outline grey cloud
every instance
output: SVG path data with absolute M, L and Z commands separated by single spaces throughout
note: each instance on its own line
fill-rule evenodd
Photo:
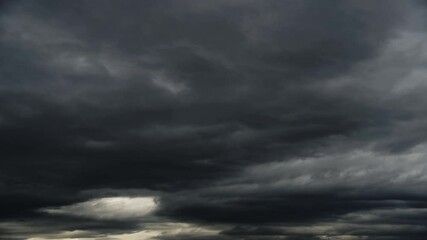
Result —
M 420 1 L 189 1 L 45 1 L 2 1 L 0 7 L 0 110 L 0 227 L 10 239 L 67 237 L 67 231 L 85 231 L 86 236 L 99 239 L 141 237 L 167 239 L 349 239 L 359 236 L 368 239 L 422 239 L 425 203 L 425 89 L 425 4 Z M 66 209 L 101 198 L 147 196 L 148 192 L 159 197 L 159 207 L 152 220 L 159 228 L 137 219 L 96 219 L 68 214 L 50 214 L 40 209 Z M 373 224 L 371 230 L 363 229 L 366 223 Z M 167 235 L 159 234 L 164 226 Z

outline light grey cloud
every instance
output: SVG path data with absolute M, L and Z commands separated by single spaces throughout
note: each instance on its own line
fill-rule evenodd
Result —
M 93 199 L 85 202 L 77 203 L 72 205 L 55 208 L 49 208 L 41 209 L 41 211 L 51 214 L 59 214 L 91 218 L 98 219 L 117 220 L 124 219 L 124 220 L 144 217 L 155 211 L 157 203 L 154 197 L 110 197 L 106 198 Z

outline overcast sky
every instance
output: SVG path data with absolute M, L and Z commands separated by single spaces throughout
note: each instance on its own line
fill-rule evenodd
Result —
M 427 232 L 427 1 L 374 0 L 370 1 L 350 0 L 122 0 L 8 0 L 0 2 L 0 239 L 11 240 L 374 240 L 424 240 Z

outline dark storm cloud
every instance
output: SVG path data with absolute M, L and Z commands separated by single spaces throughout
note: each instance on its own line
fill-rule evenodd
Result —
M 358 236 L 367 239 L 420 239 L 425 232 L 425 170 L 425 86 L 423 82 L 426 61 L 425 6 L 417 1 L 119 1 L 2 1 L 0 17 L 0 184 L 0 230 L 10 239 L 85 237 L 104 239 L 128 239 L 126 233 L 145 230 L 154 234 L 137 236 L 141 238 L 165 239 L 351 239 Z M 100 219 L 66 213 L 56 215 L 43 210 L 57 207 L 61 209 L 112 196 L 146 196 L 148 191 L 159 200 L 153 219 Z M 366 231 L 366 222 L 373 226 Z

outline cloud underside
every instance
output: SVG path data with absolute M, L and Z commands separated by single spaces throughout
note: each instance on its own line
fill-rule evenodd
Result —
M 424 1 L 293 1 L 107 1 L 18 1 L 0 2 L 0 175 L 0 239 L 64 240 L 67 239 L 108 240 L 116 239 L 191 240 L 315 240 L 324 239 L 347 240 L 422 240 L 427 234 L 427 158 L 426 64 L 427 59 L 426 6 Z

